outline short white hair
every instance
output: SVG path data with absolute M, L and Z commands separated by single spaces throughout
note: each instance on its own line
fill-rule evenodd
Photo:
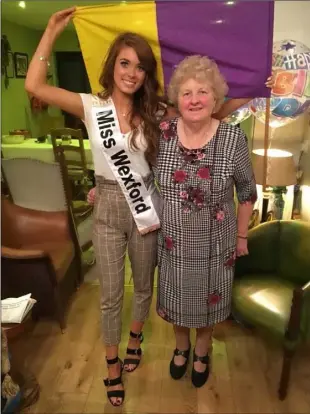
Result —
M 215 100 L 215 106 L 214 111 L 217 112 L 223 104 L 229 89 L 225 79 L 215 62 L 207 57 L 208 56 L 193 55 L 182 60 L 175 69 L 170 81 L 168 88 L 168 98 L 176 107 L 179 92 L 181 85 L 186 81 L 190 79 L 194 79 L 200 82 L 209 84 L 212 89 Z

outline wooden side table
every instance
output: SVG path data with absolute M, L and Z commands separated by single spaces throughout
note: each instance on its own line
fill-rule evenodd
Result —
M 3 330 L 4 330 L 7 337 L 8 341 L 11 341 L 19 337 L 23 334 L 27 332 L 29 332 L 33 329 L 35 324 L 31 317 L 31 313 L 30 311 L 22 323 L 11 323 L 13 324 L 3 323 L 1 325 Z

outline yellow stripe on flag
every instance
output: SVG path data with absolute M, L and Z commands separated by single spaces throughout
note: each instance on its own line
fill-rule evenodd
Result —
M 76 28 L 92 91 L 95 94 L 103 90 L 99 83 L 99 79 L 108 48 L 118 34 L 129 31 L 137 33 L 145 37 L 152 48 L 158 63 L 158 80 L 163 87 L 163 68 L 162 68 L 160 47 L 158 39 L 158 35 L 156 17 L 156 6 L 154 2 L 141 3 L 95 6 L 77 7 L 73 20 Z

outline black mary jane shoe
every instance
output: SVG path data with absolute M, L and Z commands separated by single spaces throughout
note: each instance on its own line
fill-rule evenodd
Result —
M 124 368 L 126 372 L 130 373 L 136 370 L 138 367 L 140 363 L 142 354 L 142 350 L 140 346 L 139 348 L 133 349 L 129 348 L 128 347 L 126 351 L 127 355 L 135 355 L 140 357 L 138 358 L 125 358 L 124 361 L 124 366 L 129 365 L 134 365 L 134 368 L 130 369 L 128 369 Z M 142 331 L 138 334 L 133 333 L 135 332 L 130 331 L 130 337 L 135 339 L 139 339 L 141 345 L 144 339 Z
M 113 379 L 109 379 L 109 378 L 104 379 L 104 384 L 106 387 L 110 387 L 115 386 L 120 384 L 123 385 L 122 380 L 123 363 L 122 362 L 117 356 L 116 358 L 110 359 L 106 359 L 108 365 L 112 365 L 118 363 L 120 363 L 121 367 L 121 373 L 119 377 Z M 114 390 L 112 391 L 107 391 L 107 396 L 112 406 L 117 407 L 122 405 L 125 397 L 125 391 L 123 390 Z M 116 398 L 121 400 L 121 402 L 120 403 L 112 402 L 112 398 Z
M 194 365 L 192 369 L 192 373 L 191 377 L 192 383 L 196 388 L 200 388 L 201 387 L 205 384 L 208 379 L 210 370 L 210 359 L 208 354 L 202 357 L 197 356 L 194 350 L 193 356 L 193 364 L 197 361 L 199 361 L 206 365 L 206 367 L 205 371 L 201 372 L 199 372 L 194 369 Z
M 172 359 L 170 363 L 170 374 L 173 379 L 178 380 L 182 378 L 186 372 L 189 360 L 190 350 L 190 346 L 189 349 L 184 351 L 180 351 L 177 347 L 174 351 L 174 354 Z M 179 356 L 179 355 L 183 356 L 186 360 L 184 364 L 182 365 L 176 365 L 174 361 L 175 356 Z

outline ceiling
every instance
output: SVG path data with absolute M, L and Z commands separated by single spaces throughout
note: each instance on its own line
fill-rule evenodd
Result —
M 101 4 L 111 4 L 126 3 L 126 1 L 122 1 L 86 0 L 67 0 L 55 1 L 47 0 L 49 1 L 39 0 L 25 0 L 26 7 L 24 9 L 18 6 L 19 1 L 5 0 L 1 0 L 1 19 L 4 19 L 26 27 L 38 30 L 44 30 L 51 15 L 57 11 L 74 6 L 87 6 Z M 71 30 L 73 30 L 73 26 L 71 23 Z

